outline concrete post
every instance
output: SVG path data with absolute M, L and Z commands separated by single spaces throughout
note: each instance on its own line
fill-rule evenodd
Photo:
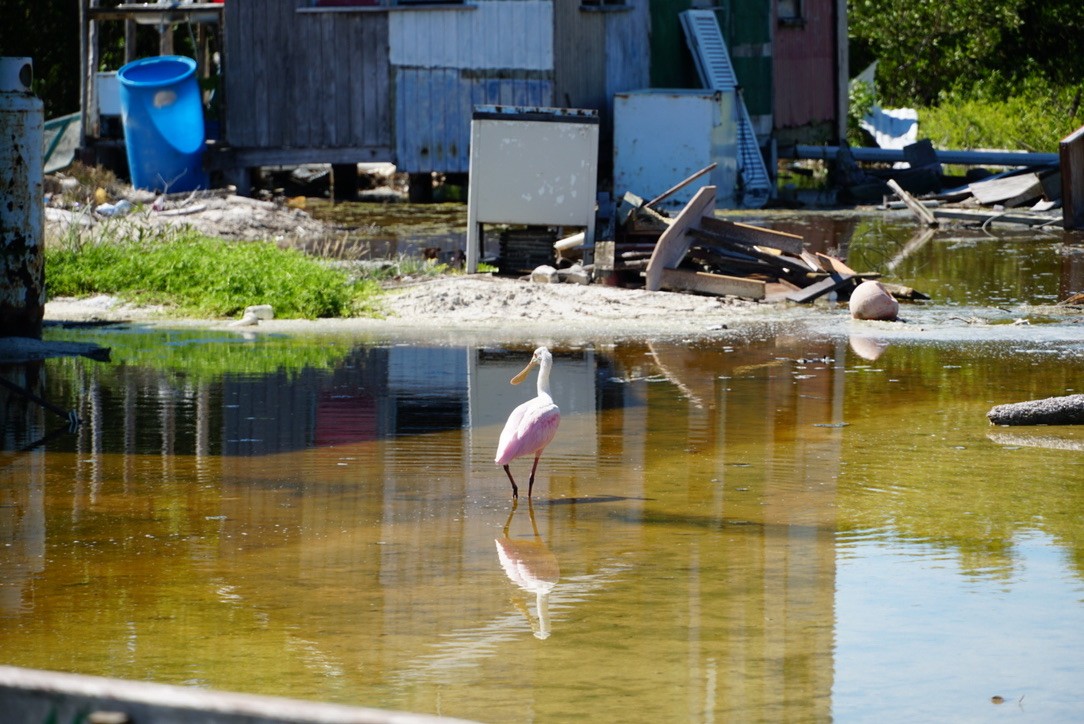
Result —
M 31 93 L 32 63 L 30 58 L 0 57 L 0 337 L 28 337 L 40 339 L 45 300 L 44 273 L 44 166 L 43 156 L 44 115 L 42 102 Z

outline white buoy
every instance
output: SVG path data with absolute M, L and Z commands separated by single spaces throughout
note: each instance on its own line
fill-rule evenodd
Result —
M 892 321 L 897 319 L 899 308 L 899 302 L 879 282 L 872 280 L 865 280 L 850 294 L 849 307 L 852 317 L 859 320 L 869 320 Z

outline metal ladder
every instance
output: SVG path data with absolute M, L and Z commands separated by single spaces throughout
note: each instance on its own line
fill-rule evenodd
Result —
M 766 166 L 730 59 L 729 52 L 714 12 L 709 10 L 688 10 L 680 13 L 680 19 L 702 83 L 708 89 L 735 92 L 738 132 L 738 164 L 742 182 L 742 205 L 749 207 L 763 207 L 772 193 L 772 182 Z

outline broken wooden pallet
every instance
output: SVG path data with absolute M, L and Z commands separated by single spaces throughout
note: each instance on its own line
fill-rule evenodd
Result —
M 682 261 L 691 243 L 687 231 L 696 225 L 708 210 L 714 211 L 716 192 L 716 186 L 705 186 L 700 189 L 672 222 L 659 238 L 648 264 L 645 275 L 645 288 L 649 291 L 660 291 L 663 270 L 674 268 Z

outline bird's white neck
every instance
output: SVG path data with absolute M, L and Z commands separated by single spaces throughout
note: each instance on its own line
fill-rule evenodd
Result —
M 543 355 L 539 364 L 539 370 L 537 378 L 537 395 L 551 398 L 549 381 L 552 364 L 552 357 L 549 355 Z

